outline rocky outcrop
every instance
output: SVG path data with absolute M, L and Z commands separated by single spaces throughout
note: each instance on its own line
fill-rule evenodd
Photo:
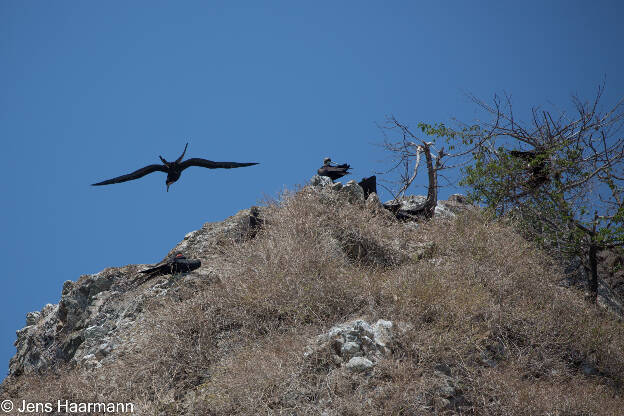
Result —
M 365 193 L 363 188 L 353 180 L 348 181 L 344 186 L 341 182 L 332 182 L 330 178 L 324 176 L 314 175 L 310 181 L 311 186 L 338 192 L 346 196 L 349 202 L 353 203 L 358 202 L 363 202 L 365 199 Z
M 147 265 L 132 265 L 116 268 L 109 268 L 95 274 L 82 276 L 76 281 L 66 281 L 63 286 L 59 304 L 46 304 L 40 311 L 29 312 L 26 317 L 25 327 L 17 331 L 16 352 L 9 365 L 9 377 L 46 370 L 62 362 L 87 367 L 98 367 L 112 361 L 127 348 L 131 348 L 133 334 L 142 324 L 145 305 L 158 297 L 175 296 L 179 285 L 190 285 L 210 281 L 219 275 L 222 265 L 217 262 L 223 244 L 238 243 L 254 237 L 264 224 L 263 207 L 251 207 L 221 222 L 206 223 L 198 230 L 188 233 L 164 258 L 180 252 L 191 258 L 201 258 L 202 267 L 189 273 L 160 277 L 147 281 L 142 281 L 140 272 Z M 334 326 L 327 334 L 320 335 L 310 347 L 308 354 L 317 354 L 322 351 L 329 353 L 335 364 L 351 371 L 364 372 L 375 366 L 377 361 L 387 353 L 397 324 L 382 320 L 372 324 L 361 319 Z M 415 262 L 434 257 L 436 246 L 430 242 L 413 242 L 408 248 L 389 253 L 374 247 L 355 245 L 358 239 L 341 235 L 336 237 L 336 247 L 355 260 L 362 261 L 362 255 L 374 260 L 371 264 L 380 265 L 391 263 L 396 256 Z M 387 205 L 380 202 L 376 193 L 371 193 L 365 201 L 363 189 L 354 181 L 333 183 L 326 177 L 315 176 L 311 181 L 314 188 L 330 192 L 340 192 L 349 202 L 361 204 L 366 209 L 387 211 Z M 450 217 L 472 207 L 462 195 L 453 195 L 446 201 L 438 201 L 435 211 L 437 216 Z M 624 306 L 617 292 L 601 281 L 599 289 L 599 300 L 602 306 L 624 317 Z M 409 216 L 425 202 L 425 196 L 410 196 L 400 200 L 397 211 Z M 619 256 L 606 263 L 619 277 Z M 566 280 L 566 285 L 582 286 L 586 279 Z
M 483 264 L 485 254 L 499 251 L 502 228 L 488 222 L 488 230 L 471 235 L 466 231 L 479 226 L 477 215 L 468 215 L 460 221 L 435 221 L 424 226 L 413 221 L 397 222 L 374 192 L 365 199 L 363 189 L 356 182 L 334 183 L 321 178 L 279 207 L 251 207 L 221 222 L 209 223 L 186 235 L 165 257 L 178 252 L 202 262 L 199 268 L 186 273 L 140 279 L 145 264 L 111 268 L 63 284 L 60 302 L 26 314 L 26 326 L 17 332 L 17 354 L 11 359 L 9 381 L 4 383 L 4 393 L 15 399 L 31 390 L 36 394 L 52 385 L 48 395 L 55 399 L 64 394 L 80 397 L 69 383 L 76 378 L 81 392 L 103 389 L 100 398 L 125 388 L 120 397 L 143 402 L 142 414 L 244 414 L 275 413 L 338 414 L 355 409 L 356 413 L 469 414 L 484 397 L 481 413 L 489 413 L 491 403 L 501 399 L 499 385 L 510 369 L 522 368 L 522 383 L 526 377 L 543 379 L 561 370 L 567 379 L 577 372 L 587 379 L 600 377 L 620 382 L 621 359 L 612 363 L 601 358 L 621 349 L 622 343 L 605 344 L 600 356 L 592 351 L 596 343 L 589 339 L 590 352 L 569 347 L 578 327 L 572 325 L 570 334 L 557 335 L 560 312 L 584 307 L 579 295 L 561 297 L 556 308 L 544 308 L 554 316 L 537 333 L 531 330 L 543 318 L 542 307 L 567 289 L 532 282 L 523 271 L 511 279 L 500 271 L 512 272 L 517 263 Z M 471 207 L 460 194 L 437 203 L 436 216 L 450 218 Z M 563 354 L 536 358 L 531 336 L 550 337 L 539 343 L 542 348 L 562 345 Z M 519 238 L 505 248 L 523 263 L 533 249 Z M 397 211 L 409 216 L 426 198 L 409 197 L 399 201 Z M 471 250 L 471 242 L 482 235 L 499 237 L 484 251 Z M 62 364 L 77 367 L 41 377 L 26 377 Z M 547 288 L 535 314 L 524 303 Z M 591 316 L 602 319 L 591 310 L 577 316 L 584 325 Z M 478 384 L 498 376 L 482 391 L 471 377 L 479 375 Z M 542 267 L 538 257 L 536 277 L 555 269 Z M 450 242 L 440 240 L 448 228 L 452 233 Z M 608 341 L 611 331 L 604 331 L 597 340 Z M 457 267 L 468 256 L 467 267 Z M 39 391 L 32 388 L 41 379 Z
M 361 319 L 357 319 L 333 327 L 326 333 L 320 335 L 308 346 L 304 357 L 314 357 L 319 355 L 328 355 L 336 366 L 345 368 L 350 371 L 359 372 L 364 372 L 373 368 L 379 359 L 390 354 L 393 340 L 396 331 L 401 331 L 406 325 L 401 325 L 399 330 L 393 322 L 381 319 L 372 325 Z
M 382 205 L 390 211 L 394 213 L 397 218 L 401 220 L 416 220 L 424 217 L 422 212 L 425 207 L 427 198 L 421 195 L 410 195 L 394 200 L 388 201 Z M 435 209 L 435 216 L 451 218 L 460 212 L 475 207 L 468 202 L 465 196 L 458 194 L 454 194 L 446 201 L 442 200 L 438 200 Z
M 348 182 L 344 185 L 339 182 L 333 182 L 327 177 L 316 175 L 310 180 L 310 185 L 322 189 L 326 189 L 344 194 L 350 202 L 362 202 L 366 201 L 366 205 L 371 209 L 378 208 L 384 208 L 395 215 L 398 219 L 409 221 L 418 220 L 423 218 L 422 212 L 426 203 L 427 196 L 417 195 L 413 195 L 402 197 L 397 200 L 391 200 L 382 204 L 375 192 L 366 192 L 359 184 L 352 180 Z M 448 200 L 438 200 L 435 209 L 435 215 L 439 217 L 453 218 L 457 214 L 468 209 L 473 209 L 475 206 L 469 203 L 466 197 L 460 194 L 455 194 L 450 196 Z M 365 181 L 369 180 L 374 177 L 365 179 Z
M 223 244 L 240 242 L 254 237 L 263 224 L 263 207 L 251 207 L 221 222 L 204 224 L 201 229 L 189 233 L 166 255 L 165 259 L 176 253 L 183 253 L 189 258 L 202 258 L 202 267 L 190 273 L 141 282 L 139 271 L 145 269 L 146 265 L 131 265 L 123 267 L 106 269 L 99 273 L 81 276 L 76 282 L 68 281 L 64 283 L 59 304 L 47 304 L 42 310 L 27 313 L 25 327 L 17 331 L 16 354 L 10 361 L 9 375 L 17 375 L 44 370 L 58 363 L 71 363 L 80 365 L 97 366 L 114 359 L 121 346 L 127 343 L 131 331 L 141 320 L 143 308 L 147 300 L 168 294 L 179 280 L 207 279 L 219 272 L 219 266 L 213 262 Z M 384 207 L 375 193 L 371 193 L 365 201 L 363 188 L 352 180 L 343 185 L 339 182 L 333 183 L 328 177 L 314 176 L 311 181 L 312 186 L 332 192 L 340 192 L 350 203 L 364 203 L 369 209 L 378 210 Z M 367 356 L 370 351 L 380 351 L 375 336 L 379 331 L 368 334 L 370 325 L 362 323 L 359 328 L 349 330 L 362 332 L 357 339 L 366 342 L 359 347 L 367 354 L 350 357 L 364 357 L 374 363 L 376 359 Z M 454 196 L 447 201 L 439 201 L 436 213 L 443 216 L 452 216 L 467 206 L 461 196 Z M 401 201 L 401 210 L 409 211 L 424 201 L 424 197 L 414 196 Z M 424 257 L 430 248 L 424 247 L 415 251 L 415 258 Z M 359 359 L 352 363 L 353 368 L 360 368 L 369 364 Z M 355 250 L 348 243 L 342 250 Z M 362 249 L 356 246 L 358 255 L 362 253 Z M 368 338 L 374 343 L 366 344 Z M 352 336 L 344 335 L 345 340 Z
M 99 273 L 81 276 L 77 281 L 65 281 L 59 303 L 46 305 L 39 311 L 29 312 L 26 316 L 26 326 L 17 331 L 16 352 L 9 365 L 9 378 L 25 374 L 42 371 L 63 363 L 89 367 L 97 367 L 113 360 L 127 348 L 132 348 L 133 331 L 140 328 L 146 303 L 161 296 L 174 296 L 180 284 L 191 284 L 195 281 L 209 281 L 220 266 L 210 261 L 223 243 L 241 241 L 253 237 L 262 224 L 261 208 L 254 207 L 242 211 L 221 222 L 205 224 L 201 229 L 191 232 L 165 256 L 165 260 L 175 252 L 181 252 L 192 258 L 202 258 L 202 267 L 189 273 L 158 277 L 145 282 L 140 272 L 147 265 L 133 265 L 117 268 L 108 268 Z
M 76 281 L 65 281 L 59 303 L 46 305 L 41 310 L 27 313 L 25 327 L 17 331 L 16 352 L 9 365 L 9 376 L 42 371 L 61 363 L 98 367 L 113 359 L 132 344 L 132 334 L 141 324 L 146 303 L 161 296 L 174 296 L 178 284 L 191 284 L 195 281 L 208 281 L 219 274 L 220 266 L 217 259 L 223 244 L 238 243 L 254 237 L 264 223 L 263 207 L 251 207 L 221 222 L 207 223 L 198 230 L 188 233 L 163 259 L 169 258 L 174 253 L 182 253 L 189 258 L 201 259 L 202 267 L 191 272 L 144 281 L 139 271 L 146 269 L 147 265 L 132 265 L 116 268 L 109 268 L 95 274 L 82 276 Z M 379 355 L 386 351 L 386 340 L 393 324 L 380 321 L 373 325 L 359 321 L 334 328 L 327 341 L 335 345 L 341 341 L 345 348 L 336 355 L 355 371 L 360 371 L 375 363 Z M 310 183 L 319 189 L 342 194 L 349 203 L 361 203 L 370 210 L 383 210 L 383 206 L 374 192 L 364 199 L 364 189 L 354 181 L 333 183 L 326 177 L 314 176 Z M 439 204 L 440 215 L 451 215 L 463 206 L 463 202 L 457 198 Z M 348 243 L 338 244 L 342 250 L 360 260 L 361 254 L 371 252 L 372 248 L 353 247 Z M 426 256 L 431 247 L 416 247 L 413 251 L 416 260 Z M 413 204 L 425 197 L 415 197 L 409 200 Z M 387 256 L 381 256 L 384 264 Z

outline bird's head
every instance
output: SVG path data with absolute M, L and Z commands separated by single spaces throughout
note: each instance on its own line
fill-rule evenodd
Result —
M 170 188 L 168 187 L 176 181 L 171 180 L 167 180 L 166 183 L 167 191 L 167 193 L 169 189 Z
M 325 157 L 323 161 L 324 165 L 332 164 L 331 163 L 331 158 L 327 157 L 326 158 Z

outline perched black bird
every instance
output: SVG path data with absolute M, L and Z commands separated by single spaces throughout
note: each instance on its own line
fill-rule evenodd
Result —
M 162 275 L 189 272 L 198 268 L 202 265 L 200 260 L 189 260 L 181 253 L 176 253 L 163 263 L 142 271 L 139 273 L 148 274 L 150 278 L 155 276 Z
M 374 175 L 372 176 L 367 178 L 363 178 L 358 184 L 363 188 L 364 194 L 364 198 L 366 199 L 372 193 L 377 193 L 376 182 L 376 176 Z
M 168 162 L 161 156 L 159 156 L 164 165 L 159 165 L 155 164 L 146 166 L 131 173 L 97 183 L 91 185 L 98 186 L 124 182 L 137 179 L 153 172 L 159 171 L 167 173 L 166 185 L 168 190 L 170 185 L 179 179 L 183 170 L 192 166 L 197 166 L 211 169 L 222 168 L 226 169 L 244 167 L 259 164 L 257 163 L 218 162 L 216 162 L 200 158 L 192 158 L 182 162 L 184 156 L 188 145 L 187 143 L 181 156 L 176 160 L 172 162 Z
M 534 187 L 548 182 L 550 180 L 549 176 L 550 176 L 548 161 L 544 152 L 537 150 L 523 151 L 514 150 L 510 151 L 510 156 L 526 161 L 526 168 L 531 176 L 528 184 Z
M 511 152 L 510 150 L 510 155 L 514 157 L 519 158 L 526 160 L 531 161 L 538 155 L 538 151 L 536 150 L 522 151 L 516 150 L 512 150 Z
M 331 159 L 328 157 L 324 159 L 323 166 L 317 170 L 318 175 L 323 176 L 327 176 L 333 181 L 344 176 L 349 173 L 347 169 L 350 169 L 350 165 L 346 164 L 337 165 L 333 165 Z

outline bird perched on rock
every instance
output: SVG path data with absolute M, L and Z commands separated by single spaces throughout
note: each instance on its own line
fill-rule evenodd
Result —
M 351 169 L 349 164 L 334 165 L 330 158 L 326 156 L 322 167 L 318 169 L 317 173 L 321 176 L 327 176 L 333 181 L 344 176 L 349 173 L 347 169 Z
M 366 199 L 372 193 L 377 193 L 376 181 L 376 177 L 374 174 L 373 176 L 366 178 L 364 178 L 358 183 L 362 188 L 364 192 L 364 198 Z
M 176 253 L 164 262 L 146 270 L 140 271 L 140 273 L 149 274 L 149 278 L 160 275 L 172 274 L 189 272 L 198 268 L 202 265 L 200 260 L 192 260 L 188 259 L 181 253 Z
M 137 179 L 153 172 L 159 171 L 167 173 L 166 185 L 168 193 L 169 186 L 180 178 L 182 171 L 191 166 L 197 166 L 212 169 L 222 168 L 226 169 L 250 166 L 258 164 L 258 163 L 217 162 L 199 158 L 191 158 L 183 162 L 182 161 L 188 146 L 188 142 L 181 156 L 173 162 L 166 161 L 162 156 L 158 156 L 164 165 L 155 164 L 146 166 L 131 173 L 107 180 L 97 183 L 92 184 L 92 186 L 98 186 L 124 182 Z

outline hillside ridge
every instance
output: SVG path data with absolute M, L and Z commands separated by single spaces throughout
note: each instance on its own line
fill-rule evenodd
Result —
M 202 266 L 193 272 L 144 280 L 139 272 L 149 266 L 140 264 L 111 268 L 64 283 L 60 301 L 26 315 L 26 326 L 17 332 L 17 354 L 11 359 L 9 375 L 2 384 L 4 398 L 57 398 L 84 395 L 100 401 L 104 396 L 139 403 L 143 414 L 256 414 L 263 409 L 276 414 L 341 414 L 345 412 L 383 414 L 403 408 L 419 413 L 498 414 L 525 414 L 513 398 L 520 393 L 534 399 L 533 410 L 597 409 L 598 400 L 606 401 L 599 414 L 608 414 L 621 405 L 624 334 L 618 316 L 587 306 L 577 290 L 561 286 L 563 279 L 550 260 L 502 224 L 488 222 L 459 195 L 439 202 L 433 222 L 398 222 L 373 193 L 365 200 L 353 181 L 345 185 L 308 186 L 265 205 L 245 209 L 222 221 L 209 223 L 186 235 L 164 258 L 178 252 L 201 260 Z M 402 201 L 409 211 L 424 200 L 413 196 Z M 508 392 L 494 391 L 496 383 L 507 386 Z M 551 391 L 543 398 L 539 388 Z

